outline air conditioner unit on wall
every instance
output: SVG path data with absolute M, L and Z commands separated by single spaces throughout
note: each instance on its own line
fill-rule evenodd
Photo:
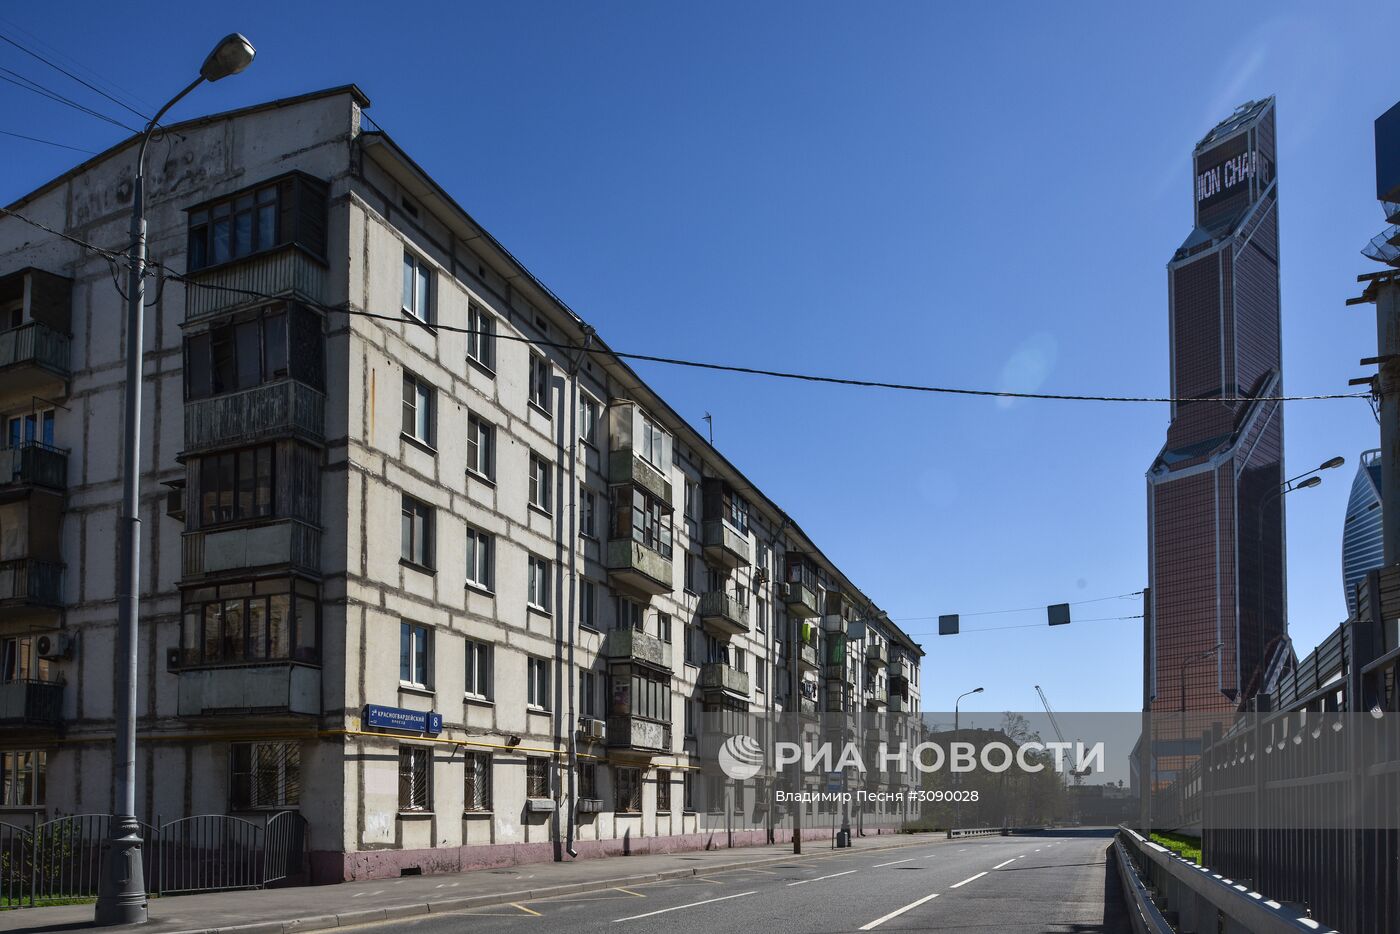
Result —
M 70 634 L 62 632 L 40 634 L 36 639 L 35 648 L 41 658 L 51 660 L 65 659 L 71 656 L 76 642 Z
M 603 719 L 585 717 L 580 719 L 580 723 L 579 732 L 588 739 L 598 741 L 603 741 L 606 736 L 606 723 Z

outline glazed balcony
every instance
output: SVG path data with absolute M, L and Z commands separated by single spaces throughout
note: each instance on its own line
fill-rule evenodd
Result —
M 606 745 L 609 750 L 650 755 L 671 752 L 672 730 L 669 723 L 628 715 L 614 715 L 607 718 Z
M 610 631 L 605 634 L 603 653 L 610 661 L 628 661 L 667 671 L 672 670 L 671 645 L 653 636 L 629 627 Z
M 802 619 L 814 618 L 820 615 L 817 594 L 812 588 L 803 583 L 790 581 L 783 584 L 783 596 L 789 615 Z
M 232 311 L 245 306 L 266 303 L 266 296 L 276 296 L 303 300 L 314 304 L 322 301 L 326 291 L 327 269 L 300 249 L 289 247 L 256 255 L 188 273 L 188 278 L 199 284 L 186 289 L 186 321 Z
M 868 709 L 884 709 L 888 704 L 888 693 L 886 688 L 882 686 L 868 686 L 865 691 L 865 703 Z
M 315 575 L 320 574 L 321 530 L 303 521 L 291 518 L 256 525 L 222 529 L 215 528 L 186 532 L 183 536 L 183 581 L 191 581 L 206 577 L 241 574 L 250 570 L 278 568 L 303 571 Z
M 736 528 L 729 522 L 723 519 L 709 519 L 702 523 L 702 542 L 705 555 L 711 564 L 730 569 L 750 565 L 750 549 L 747 535 Z
M 749 674 L 722 662 L 712 662 L 700 666 L 699 688 L 707 695 L 724 695 L 748 701 L 750 694 L 750 681 Z
M 14 447 L 0 448 L 0 500 L 13 495 L 25 493 L 34 488 L 62 491 L 66 488 L 68 456 L 68 451 L 35 441 L 29 441 Z
M 321 712 L 321 670 L 318 666 L 283 660 L 201 667 L 180 667 L 184 657 L 179 650 L 172 650 L 169 667 L 177 676 L 177 710 L 179 716 L 188 717 L 222 714 L 277 714 L 319 716 Z
M 909 713 L 913 711 L 912 703 L 907 697 L 903 697 L 897 694 L 891 693 L 889 697 L 888 710 L 891 713 Z
M 672 562 L 670 557 L 628 537 L 627 539 L 610 539 L 607 544 L 606 565 L 612 580 L 626 589 L 652 595 L 668 594 L 673 589 Z
M 307 384 L 291 379 L 284 379 L 244 390 L 190 401 L 184 406 L 184 454 L 292 437 L 319 444 L 325 441 L 325 395 Z
M 36 679 L 16 679 L 0 683 L 0 727 L 57 727 L 61 722 L 64 685 L 60 682 Z
M 867 643 L 865 647 L 865 661 L 868 666 L 873 667 L 882 666 L 887 664 L 888 658 L 886 647 L 883 643 Z
M 889 692 L 892 699 L 897 697 L 906 700 L 909 698 L 909 678 L 904 675 L 891 675 L 889 681 Z
M 815 645 L 807 642 L 803 642 L 799 644 L 799 650 L 798 657 L 800 669 L 806 671 L 815 671 L 819 669 L 818 656 L 818 651 Z
M 818 712 L 818 706 L 816 698 L 803 696 L 799 700 L 799 712 L 802 717 L 810 719 L 816 717 Z
M 699 602 L 699 614 L 703 623 L 716 633 L 728 635 L 741 635 L 749 632 L 749 607 L 732 594 L 725 591 L 710 591 L 701 595 Z

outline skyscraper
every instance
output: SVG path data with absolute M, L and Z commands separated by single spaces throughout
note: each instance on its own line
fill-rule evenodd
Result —
M 1147 679 L 1152 710 L 1225 713 L 1251 693 L 1263 663 L 1286 631 L 1283 502 L 1283 409 L 1274 400 L 1282 391 L 1274 98 L 1244 104 L 1200 140 L 1193 153 L 1194 228 L 1168 264 L 1172 408 L 1166 442 L 1148 472 L 1150 619 Z
M 1384 564 L 1381 512 L 1381 453 L 1378 448 L 1363 452 L 1352 486 L 1347 506 L 1343 533 L 1342 554 L 1343 585 L 1349 617 L 1355 617 L 1357 610 L 1357 597 L 1356 588 L 1369 571 L 1380 568 Z

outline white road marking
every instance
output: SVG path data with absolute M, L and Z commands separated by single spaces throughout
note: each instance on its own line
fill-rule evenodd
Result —
M 913 861 L 914 857 L 878 864 L 877 864 L 872 868 L 880 868 Z
M 678 910 L 697 907 L 721 901 L 728 900 L 755 894 L 754 890 L 750 891 L 700 901 L 658 910 L 642 914 L 617 919 L 613 919 L 612 923 L 616 923 L 645 918 Z
M 999 869 L 1015 861 L 1015 856 L 993 867 L 993 871 Z
M 854 869 L 810 879 L 806 879 L 788 883 L 787 886 L 794 886 L 824 880 L 858 872 L 859 870 Z
M 949 887 L 955 889 L 974 881 L 988 874 L 985 870 L 977 874 Z
M 939 896 L 939 893 L 932 893 L 881 917 L 861 927 L 859 930 L 864 931 L 871 930 L 883 923 L 901 915 Z

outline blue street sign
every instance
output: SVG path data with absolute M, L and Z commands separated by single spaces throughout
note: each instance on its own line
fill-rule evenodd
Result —
M 369 704 L 365 706 L 364 726 L 435 735 L 442 731 L 442 714 Z

